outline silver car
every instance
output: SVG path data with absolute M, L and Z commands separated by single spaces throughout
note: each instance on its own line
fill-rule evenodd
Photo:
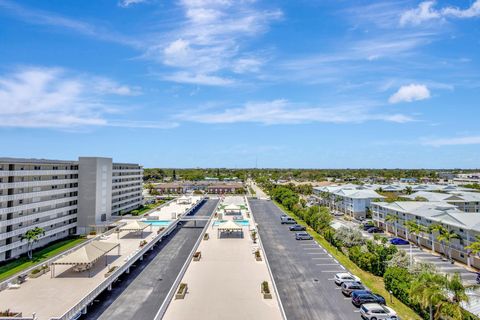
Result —
M 362 305 L 360 309 L 360 313 L 362 318 L 366 320 L 400 320 L 397 314 L 392 308 L 375 303 L 368 303 Z
M 306 232 L 297 232 L 295 235 L 296 240 L 311 240 L 314 238 L 311 235 Z

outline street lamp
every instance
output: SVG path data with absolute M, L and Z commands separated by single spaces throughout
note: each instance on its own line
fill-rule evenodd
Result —
M 390 303 L 393 303 L 393 295 L 392 297 L 393 292 L 391 290 L 389 291 L 390 297 Z

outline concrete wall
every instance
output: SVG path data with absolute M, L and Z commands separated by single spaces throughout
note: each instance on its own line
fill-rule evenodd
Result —
M 79 157 L 79 190 L 78 213 L 78 233 L 84 233 L 88 231 L 89 226 L 93 225 L 102 224 L 102 222 L 110 220 L 111 215 L 112 193 L 112 158 L 87 157 Z

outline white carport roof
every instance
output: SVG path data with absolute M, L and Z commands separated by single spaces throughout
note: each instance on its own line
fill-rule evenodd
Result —
M 119 227 L 119 231 L 141 231 L 150 226 L 151 225 L 137 220 L 134 220 L 128 223 L 124 226 L 120 228 Z
M 53 264 L 58 265 L 82 265 L 91 264 L 95 262 L 110 251 L 119 246 L 121 244 L 116 243 L 100 241 L 96 240 L 91 242 L 90 243 L 59 259 L 53 262 Z

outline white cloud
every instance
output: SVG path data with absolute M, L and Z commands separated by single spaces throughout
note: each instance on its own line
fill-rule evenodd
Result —
M 214 86 L 227 86 L 231 85 L 235 82 L 230 79 L 218 76 L 212 75 L 200 74 L 185 72 L 179 72 L 170 74 L 164 76 L 163 79 L 174 82 L 192 84 Z
M 406 24 L 418 25 L 427 21 L 438 19 L 441 17 L 441 13 L 434 9 L 435 1 L 425 1 L 420 3 L 418 7 L 413 9 L 408 10 L 401 15 L 400 20 L 400 25 L 408 25 Z
M 409 84 L 411 85 L 406 85 L 399 88 L 397 92 L 392 95 L 389 99 L 389 103 L 409 102 L 427 99 L 430 98 L 430 92 L 428 88 L 424 85 L 418 84 Z
M 400 25 L 419 25 L 426 22 L 436 20 L 443 19 L 448 17 L 463 18 L 469 18 L 480 17 L 480 0 L 475 0 L 471 5 L 471 6 L 465 9 L 461 9 L 456 7 L 447 7 L 440 9 L 435 9 L 436 1 L 427 1 L 421 2 L 417 8 L 412 9 L 408 10 L 401 14 L 400 19 Z
M 131 38 L 104 28 L 97 26 L 78 20 L 46 11 L 29 8 L 7 0 L 0 0 L 0 8 L 13 15 L 25 22 L 30 24 L 51 26 L 58 27 L 63 31 L 67 30 L 75 32 L 82 35 L 94 38 L 99 40 L 111 42 L 138 48 L 142 47 L 142 42 L 137 39 Z
M 374 120 L 401 123 L 414 121 L 411 117 L 399 114 L 381 114 L 373 112 L 368 107 L 362 106 L 317 107 L 309 107 L 299 106 L 283 99 L 262 102 L 250 102 L 241 107 L 233 108 L 229 108 L 216 112 L 208 112 L 204 110 L 198 112 L 190 110 L 177 115 L 179 120 L 206 123 L 239 123 L 246 122 L 259 123 L 269 125 L 280 124 L 323 123 L 360 123 Z
M 464 136 L 464 137 L 442 138 L 436 139 L 426 138 L 422 139 L 422 144 L 437 147 L 445 146 L 466 145 L 475 145 L 480 144 L 480 136 Z
M 233 82 L 233 78 L 226 81 L 216 81 L 222 77 L 218 74 L 232 73 L 243 74 L 258 71 L 263 60 L 256 57 L 254 53 L 250 53 L 247 59 L 243 53 L 248 44 L 248 40 L 258 36 L 266 31 L 271 22 L 280 18 L 283 14 L 277 10 L 262 10 L 255 8 L 254 1 L 245 0 L 241 1 L 219 0 L 181 0 L 179 4 L 185 15 L 185 19 L 173 26 L 172 30 L 160 39 L 149 46 L 144 56 L 159 62 L 174 69 L 171 75 L 164 78 L 180 82 L 185 79 L 184 83 L 209 84 L 214 81 L 214 85 L 229 85 Z M 200 79 L 192 82 L 192 79 Z
M 171 127 L 172 124 L 149 122 L 116 120 L 109 117 L 112 113 L 122 113 L 118 106 L 109 102 L 109 97 L 114 96 L 134 95 L 139 94 L 139 89 L 121 85 L 110 79 L 102 77 L 81 75 L 77 76 L 66 70 L 57 68 L 24 67 L 10 74 L 0 76 L 0 119 L 1 117 L 0 127 L 62 128 L 67 129 L 88 126 L 117 126 L 149 128 L 154 127 Z
M 132 5 L 138 4 L 146 2 L 146 0 L 122 0 L 117 4 L 120 6 L 126 8 Z

